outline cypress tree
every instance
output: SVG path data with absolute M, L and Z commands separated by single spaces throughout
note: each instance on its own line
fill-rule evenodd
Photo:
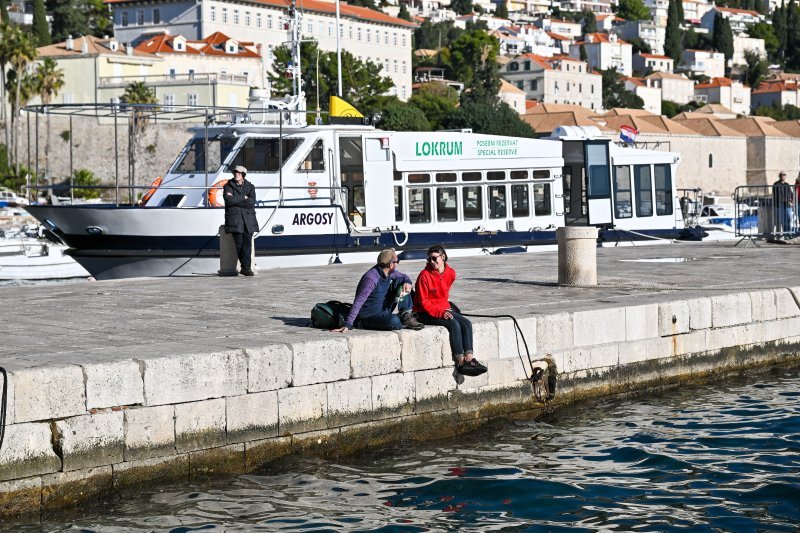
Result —
M 36 40 L 37 46 L 43 46 L 51 43 L 51 37 L 45 11 L 44 0 L 34 0 L 33 19 L 33 34 Z
M 507 19 L 509 15 L 506 1 L 504 0 L 499 2 L 496 8 L 495 16 L 499 18 Z
M 786 32 L 786 10 L 784 2 L 782 1 L 780 6 L 775 9 L 772 16 L 772 22 L 774 31 L 778 39 L 779 45 L 776 54 L 777 58 L 782 62 L 785 54 L 787 37 Z
M 596 33 L 598 31 L 597 28 L 596 17 L 593 11 L 588 10 L 584 10 L 583 13 L 584 21 L 584 25 L 583 30 L 584 34 Z
M 721 15 L 720 13 L 717 13 L 714 20 L 712 43 L 715 50 L 724 54 L 726 60 L 732 59 L 733 54 L 733 36 L 729 20 Z
M 678 18 L 679 25 L 683 23 L 685 16 L 683 6 L 683 0 L 676 0 L 676 3 Z
M 7 0 L 0 0 L 0 22 L 5 23 L 9 23 L 9 19 L 8 10 Z
M 664 45 L 665 55 L 674 59 L 676 66 L 681 62 L 683 49 L 681 44 L 682 34 L 680 27 L 680 17 L 677 6 L 677 0 L 670 0 L 669 5 L 667 22 L 665 34 L 665 43 Z
M 791 0 L 787 7 L 786 18 L 786 34 L 787 36 L 785 54 L 787 68 L 795 71 L 800 70 L 800 12 L 794 0 Z
M 409 21 L 412 21 L 412 18 L 406 6 L 406 2 L 401 2 L 400 5 L 399 13 L 398 14 L 398 18 Z

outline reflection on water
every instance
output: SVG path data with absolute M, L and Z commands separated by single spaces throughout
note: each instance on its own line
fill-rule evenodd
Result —
M 709 385 L 685 387 L 645 398 L 603 400 L 563 409 L 539 421 L 496 422 L 477 432 L 446 441 L 400 444 L 333 462 L 306 457 L 292 457 L 268 466 L 256 474 L 151 488 L 142 492 L 126 492 L 113 501 L 7 526 L 16 531 L 187 531 L 364 530 L 409 531 L 461 529 L 486 530 L 503 529 L 547 531 L 645 530 L 740 531 L 796 531 L 800 520 L 800 413 L 800 372 L 796 369 L 780 368 L 755 376 L 729 379 Z

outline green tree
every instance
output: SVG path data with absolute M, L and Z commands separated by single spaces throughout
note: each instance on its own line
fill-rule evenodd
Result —
M 733 54 L 733 34 L 728 19 L 717 13 L 714 19 L 712 42 L 714 49 L 724 54 L 726 61 L 732 58 Z
M 351 6 L 352 5 L 369 8 L 370 9 L 377 10 L 378 8 L 373 0 L 352 0 L 348 2 Z
M 794 120 L 800 120 L 800 108 L 789 104 L 782 106 L 776 101 L 772 106 L 759 106 L 754 113 L 756 116 L 767 116 L 772 118 L 777 121 Z
M 458 14 L 463 15 L 473 12 L 473 5 L 472 0 L 453 0 L 450 5 L 450 8 Z
M 423 112 L 413 105 L 397 101 L 389 105 L 385 108 L 380 125 L 381 129 L 395 131 L 430 131 L 431 127 L 429 122 Z
M 602 94 L 603 106 L 606 110 L 621 107 L 621 108 L 644 109 L 644 102 L 639 96 L 632 92 L 625 89 L 624 84 L 623 77 L 614 66 L 612 68 L 600 71 L 602 75 Z
M 452 75 L 458 80 L 463 82 L 467 85 L 471 85 L 475 78 L 475 71 L 488 64 L 496 70 L 497 58 L 499 51 L 499 41 L 481 29 L 463 32 L 449 47 L 449 54 L 444 54 Z M 499 80 L 497 85 L 499 89 Z
M 496 11 L 495 12 L 495 16 L 499 18 L 506 19 L 509 17 L 509 14 L 506 0 L 502 0 L 497 3 Z
M 786 19 L 786 42 L 785 57 L 787 70 L 796 71 L 800 71 L 800 12 L 795 0 L 791 0 L 787 6 Z
M 476 133 L 522 137 L 535 137 L 535 130 L 520 118 L 518 114 L 505 103 L 499 101 L 491 102 L 468 100 L 451 112 L 446 121 L 446 128 L 453 129 L 471 128 Z
M 73 172 L 73 179 L 72 183 L 74 196 L 79 198 L 90 199 L 99 198 L 101 195 L 100 189 L 90 188 L 78 188 L 81 187 L 97 187 L 102 183 L 89 169 L 78 169 Z
M 7 0 L 0 0 L 0 22 L 7 24 L 11 21 L 8 13 L 8 4 Z
M 682 49 L 706 50 L 711 51 L 714 49 L 709 35 L 696 33 L 691 27 L 690 29 L 683 33 L 682 45 Z
M 753 89 L 757 89 L 767 72 L 768 67 L 767 62 L 763 60 L 758 52 L 750 50 L 745 52 L 746 68 L 746 83 Z
M 635 37 L 626 41 L 632 45 L 632 53 L 638 53 L 651 54 L 652 52 L 651 46 L 639 37 Z
M 581 44 L 579 48 L 579 56 L 580 60 L 585 62 L 588 61 L 588 55 L 584 44 Z
M 99 37 L 113 34 L 113 27 L 112 12 L 102 0 L 85 0 L 85 8 L 88 19 L 88 23 L 93 36 Z
M 428 121 L 432 130 L 436 130 L 443 129 L 446 118 L 456 107 L 459 101 L 457 92 L 453 88 L 441 83 L 427 83 L 418 88 L 411 97 L 409 103 L 420 109 Z
M 15 174 L 19 171 L 18 147 L 21 136 L 18 131 L 19 111 L 24 104 L 29 100 L 32 84 L 32 79 L 27 73 L 27 66 L 38 56 L 33 36 L 15 28 L 6 28 L 3 37 L 8 47 L 8 64 L 11 68 L 6 76 L 5 89 L 11 103 L 11 129 L 16 133 L 11 138 L 12 158 Z
M 662 114 L 666 117 L 671 118 L 680 113 L 694 111 L 703 104 L 692 101 L 683 105 L 670 101 L 663 100 L 661 103 Z
M 682 37 L 680 26 L 681 21 L 677 6 L 677 0 L 670 0 L 669 3 L 668 15 L 665 33 L 665 43 L 664 45 L 665 55 L 674 59 L 676 66 L 681 62 L 683 49 L 681 45 Z
M 40 46 L 51 44 L 51 37 L 45 9 L 44 0 L 34 0 L 33 19 L 33 34 L 39 47 Z
M 786 7 L 782 1 L 781 6 L 776 8 L 773 12 L 772 19 L 772 25 L 777 39 L 779 43 L 778 49 L 776 52 L 776 58 L 781 62 L 783 61 L 784 53 L 786 49 L 787 35 Z
M 398 14 L 398 18 L 408 21 L 412 21 L 412 18 L 407 7 L 405 2 L 401 2 L 400 4 L 400 8 Z
M 621 18 L 632 21 L 649 20 L 651 17 L 650 11 L 641 0 L 619 0 L 616 15 Z
M 769 58 L 778 59 L 778 51 L 780 47 L 780 43 L 776 34 L 773 25 L 763 22 L 759 22 L 748 27 L 747 31 L 748 37 L 764 39 L 765 49 Z
M 90 34 L 90 29 L 86 12 L 83 2 L 72 0 L 48 0 L 48 10 L 52 16 L 52 37 L 56 42 L 60 42 L 66 39 L 70 35 L 74 37 Z
M 586 34 L 594 33 L 598 32 L 596 18 L 595 13 L 590 10 L 585 10 L 582 12 L 583 26 L 583 33 Z
M 37 67 L 35 74 L 36 89 L 43 105 L 49 105 L 53 98 L 64 85 L 64 74 L 63 70 L 57 68 L 57 62 L 53 59 L 49 57 L 43 60 Z M 46 117 L 45 167 L 45 176 L 49 176 L 50 122 L 50 114 L 48 113 Z
M 391 100 L 386 94 L 393 86 L 391 78 L 382 76 L 382 66 L 371 62 L 362 62 L 354 57 L 350 52 L 342 50 L 342 97 L 366 115 L 382 110 L 382 105 Z M 309 101 L 316 101 L 318 94 L 321 109 L 327 109 L 330 95 L 338 93 L 337 82 L 338 72 L 335 52 L 323 52 L 319 50 L 316 42 L 311 41 L 302 43 L 301 54 L 301 73 L 303 87 Z M 292 89 L 292 80 L 284 75 L 289 70 L 288 65 L 291 60 L 290 50 L 283 45 L 274 49 L 273 71 L 268 75 L 275 94 L 290 94 Z M 317 83 L 317 57 L 319 57 L 319 83 Z
M 453 21 L 446 21 L 433 24 L 426 19 L 415 31 L 414 37 L 415 41 L 415 49 L 440 49 L 443 47 L 447 47 L 465 31 L 455 27 Z

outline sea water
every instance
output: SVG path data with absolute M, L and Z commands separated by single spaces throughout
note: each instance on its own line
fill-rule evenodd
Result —
M 406 442 L 334 461 L 298 456 L 282 459 L 253 474 L 166 485 L 125 492 L 106 501 L 20 521 L 5 522 L 5 529 L 16 531 L 148 532 L 317 530 L 376 531 L 477 530 L 552 531 L 798 531 L 800 521 L 800 369 L 777 367 L 700 385 L 687 385 L 634 397 L 602 399 L 565 407 L 539 419 L 494 422 L 480 430 L 450 439 L 426 443 Z

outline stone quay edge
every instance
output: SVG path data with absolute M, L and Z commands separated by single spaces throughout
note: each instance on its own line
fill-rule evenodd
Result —
M 588 289 L 558 287 L 554 253 L 450 259 L 459 274 L 453 295 L 465 312 L 514 316 L 527 344 L 528 354 L 511 317 L 474 318 L 475 352 L 490 370 L 476 379 L 455 374 L 445 329 L 432 326 L 419 331 L 380 332 L 356 330 L 343 335 L 309 329 L 305 315 L 316 301 L 349 298 L 365 265 L 260 272 L 256 278 L 191 278 L 134 280 L 0 289 L 17 314 L 8 318 L 9 339 L 0 350 L 0 363 L 9 373 L 9 389 L 5 437 L 0 453 L 0 516 L 59 508 L 128 487 L 165 480 L 187 480 L 212 473 L 242 474 L 293 452 L 334 457 L 396 441 L 441 438 L 472 430 L 497 416 L 534 416 L 544 408 L 532 395 L 530 362 L 548 360 L 557 368 L 558 384 L 554 407 L 596 396 L 652 389 L 744 368 L 797 361 L 800 353 L 800 277 L 791 269 L 795 254 L 789 247 L 736 248 L 720 244 L 598 249 L 599 287 Z M 422 262 L 400 264 L 414 278 Z M 679 256 L 692 259 L 684 263 L 657 260 Z

